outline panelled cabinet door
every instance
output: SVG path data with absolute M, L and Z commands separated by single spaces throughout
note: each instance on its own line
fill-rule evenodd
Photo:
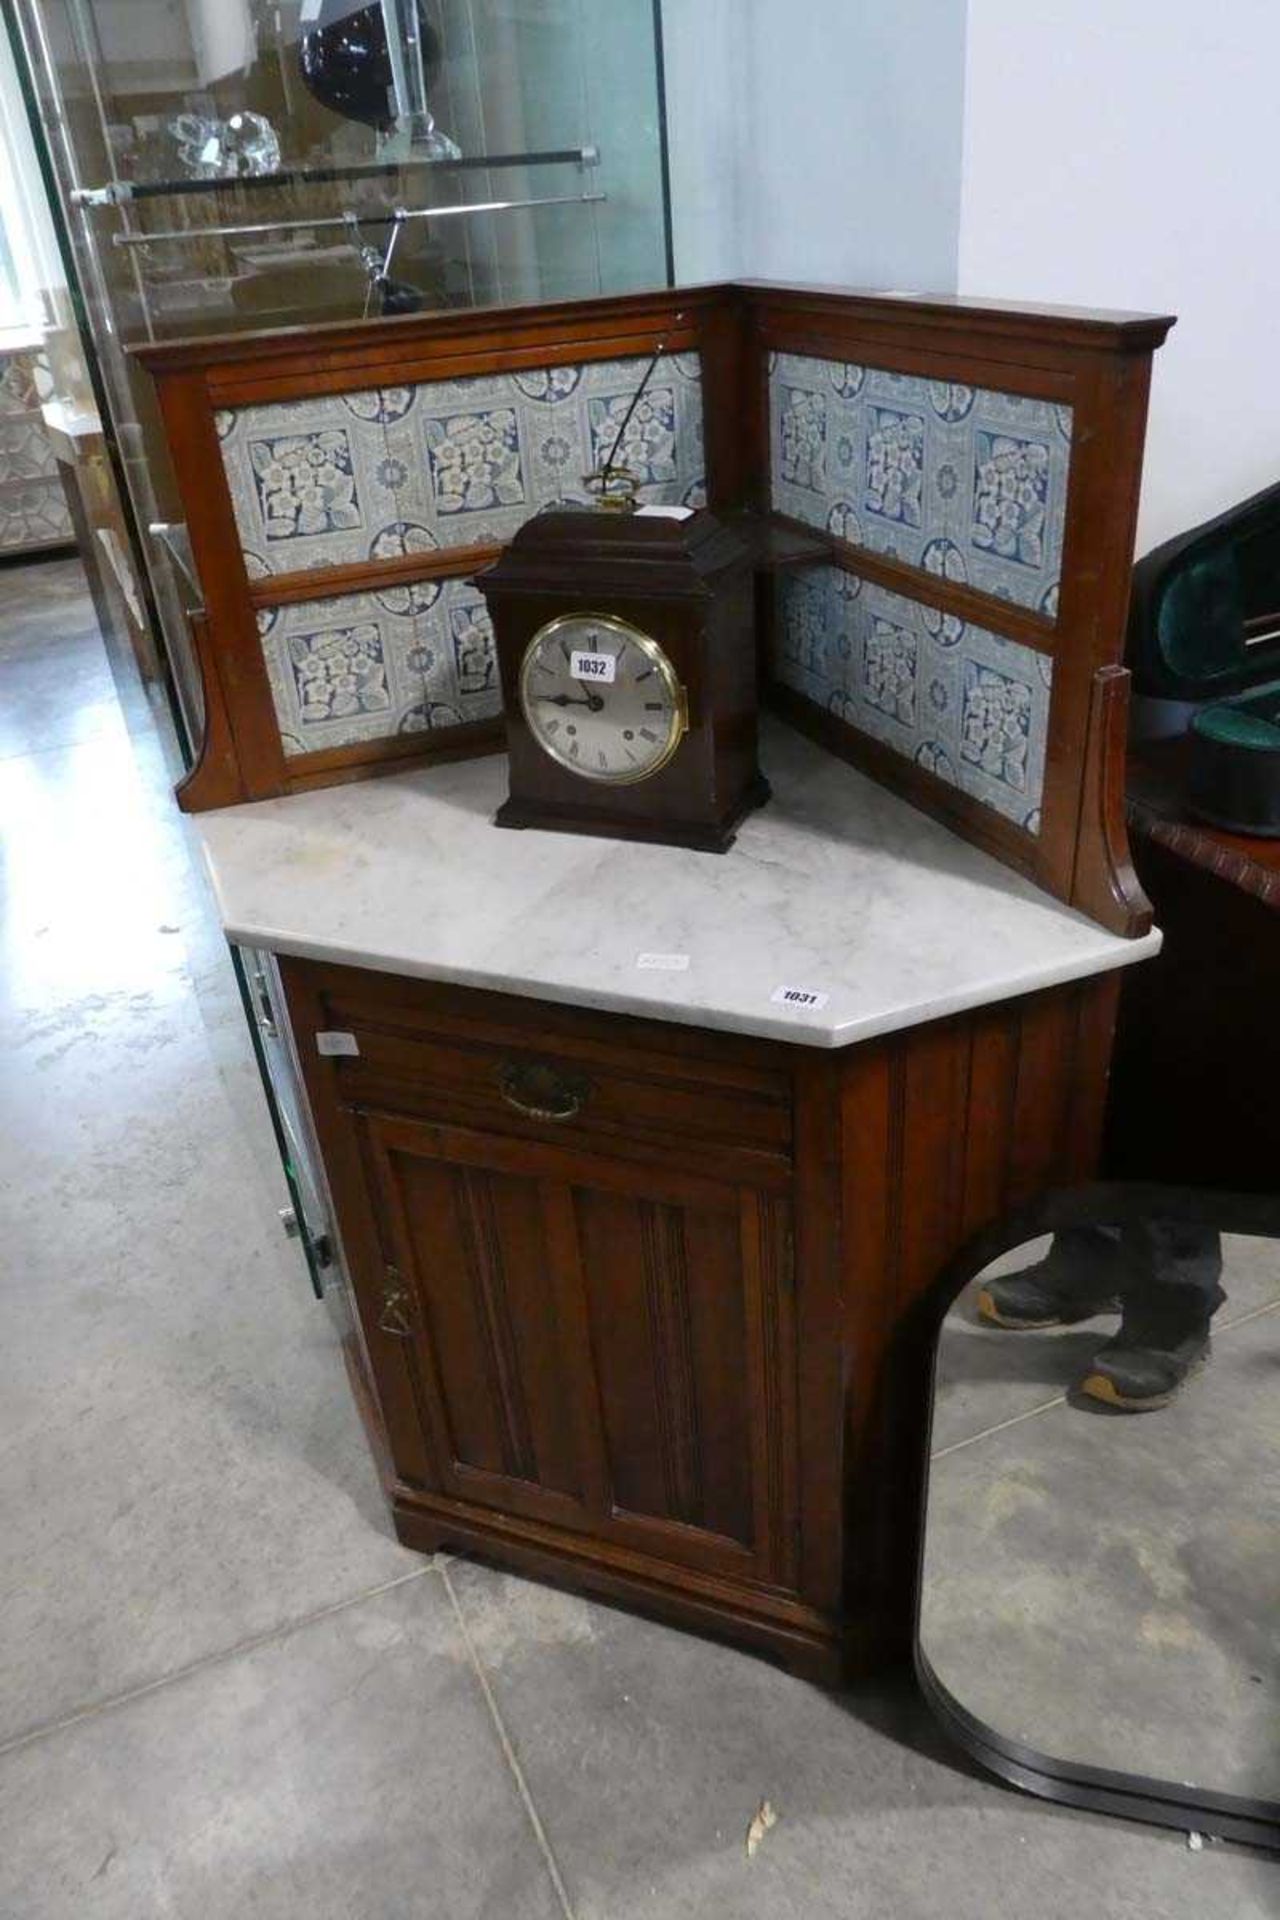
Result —
M 661 1560 L 794 1590 L 798 1582 L 795 1327 L 790 1222 L 784 1195 L 567 1147 L 366 1113 L 356 1118 L 386 1257 L 384 1272 L 357 1281 L 400 1476 L 454 1498 L 583 1531 Z

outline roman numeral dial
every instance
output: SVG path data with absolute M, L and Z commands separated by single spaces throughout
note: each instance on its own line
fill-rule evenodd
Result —
M 520 675 L 520 702 L 533 739 L 554 761 L 582 779 L 624 785 L 649 778 L 672 758 L 687 727 L 685 696 L 672 664 L 658 642 L 627 622 L 607 614 L 571 614 L 554 619 L 538 630 L 526 649 Z

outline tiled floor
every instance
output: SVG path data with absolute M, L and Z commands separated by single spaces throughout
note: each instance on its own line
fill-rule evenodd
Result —
M 0 1915 L 5 1920 L 409 1920 L 725 1916 L 738 1920 L 862 1920 L 862 1916 L 1182 1920 L 1218 1911 L 1246 1920 L 1280 1911 L 1280 1868 L 1255 1856 L 1052 1809 L 968 1775 L 906 1689 L 872 1686 L 833 1698 L 744 1655 L 462 1562 L 425 1563 L 391 1537 L 325 1315 L 275 1217 L 283 1196 L 228 967 L 153 738 L 124 726 L 75 565 L 0 571 L 0 1708 Z M 751 1861 L 743 1834 L 764 1796 L 781 1816 Z M 970 1382 L 969 1433 L 996 1403 Z M 1049 1400 L 1057 1390 L 1033 1371 L 1026 1390 Z

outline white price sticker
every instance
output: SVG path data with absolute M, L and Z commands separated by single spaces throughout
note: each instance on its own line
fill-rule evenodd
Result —
M 317 1050 L 322 1057 L 351 1057 L 358 1056 L 360 1051 L 357 1038 L 353 1033 L 336 1030 L 326 1030 L 316 1032 Z
M 570 653 L 570 675 L 579 681 L 609 684 L 614 683 L 616 672 L 616 655 L 607 653 L 575 649 Z
M 801 1010 L 819 1010 L 827 1004 L 829 996 L 826 992 L 791 986 L 779 986 L 772 992 L 771 999 L 773 1003 Z
M 687 971 L 690 964 L 690 955 L 679 953 L 658 953 L 646 952 L 637 955 L 636 963 L 637 969 L 679 972 Z

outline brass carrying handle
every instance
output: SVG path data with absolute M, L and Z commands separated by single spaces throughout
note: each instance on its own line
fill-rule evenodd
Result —
M 504 1061 L 496 1071 L 497 1084 L 504 1101 L 528 1118 L 563 1122 L 574 1118 L 580 1113 L 591 1091 L 591 1082 L 583 1075 L 562 1071 L 546 1061 Z

